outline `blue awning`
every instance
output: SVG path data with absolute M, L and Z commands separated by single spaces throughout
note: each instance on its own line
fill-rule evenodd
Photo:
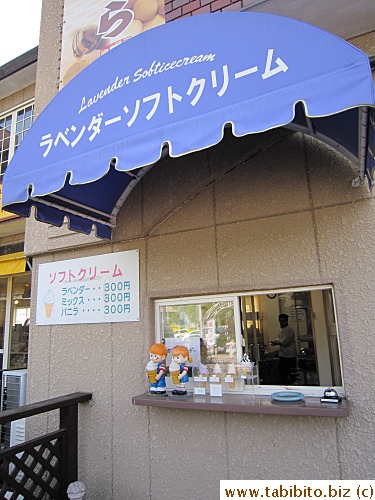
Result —
M 61 226 L 66 216 L 71 229 L 90 233 L 94 223 L 99 237 L 110 238 L 117 214 L 131 190 L 164 153 L 176 157 L 212 146 L 222 139 L 224 126 L 231 125 L 234 136 L 242 136 L 284 126 L 307 133 L 331 145 L 356 164 L 362 179 L 366 174 L 372 186 L 374 167 L 373 153 L 374 141 L 373 113 L 374 89 L 368 57 L 345 41 L 320 29 L 289 18 L 257 13 L 218 13 L 182 19 L 148 31 L 120 45 L 95 61 L 71 81 L 51 102 L 38 118 L 19 147 L 4 176 L 3 187 L 3 206 L 9 211 L 28 217 L 32 205 L 36 206 L 36 219 Z

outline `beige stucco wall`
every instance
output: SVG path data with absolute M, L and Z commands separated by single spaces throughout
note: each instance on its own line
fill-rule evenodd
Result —
M 112 243 L 55 251 L 34 257 L 33 308 L 35 312 L 35 290 L 39 263 L 138 248 L 140 252 L 141 317 L 139 323 L 42 327 L 31 326 L 28 397 L 32 401 L 80 390 L 93 392 L 93 402 L 80 409 L 80 477 L 87 485 L 90 498 L 218 498 L 219 479 L 288 479 L 371 478 L 373 474 L 374 435 L 374 393 L 372 376 L 375 348 L 372 306 L 375 283 L 371 273 L 375 239 L 372 221 L 375 215 L 375 204 L 365 185 L 355 190 L 350 183 L 356 172 L 351 165 L 329 149 L 301 136 L 280 130 L 237 140 L 229 134 L 217 147 L 179 159 L 166 158 L 148 173 L 123 206 Z M 333 282 L 336 294 L 346 392 L 351 404 L 351 416 L 344 419 L 258 416 L 150 409 L 131 406 L 131 397 L 144 391 L 148 386 L 144 371 L 148 347 L 154 337 L 153 299 L 171 296 L 308 285 Z M 37 223 L 26 244 L 36 249 L 46 244 L 38 242 L 47 227 Z M 180 494 L 173 478 L 183 476 L 189 483 L 188 492 Z M 187 458 L 185 465 L 179 459 L 182 452 Z
M 79 460 L 80 468 L 79 479 L 86 482 L 89 499 L 126 499 L 219 498 L 219 479 L 372 479 L 374 470 L 374 416 L 373 361 L 375 353 L 375 316 L 373 312 L 375 281 L 372 271 L 375 243 L 375 203 L 366 186 L 354 190 L 350 184 L 356 173 L 349 163 L 329 149 L 301 136 L 279 130 L 235 140 L 230 134 L 216 147 L 178 159 L 165 158 L 145 176 L 123 205 L 111 243 L 53 228 L 30 219 L 27 223 L 25 248 L 27 254 L 33 255 L 32 312 L 28 383 L 29 402 L 77 391 L 93 391 L 93 401 L 80 408 Z M 352 406 L 349 418 L 278 417 L 155 409 L 131 406 L 131 397 L 145 391 L 148 385 L 144 371 L 150 343 L 154 340 L 154 299 L 173 296 L 333 283 L 335 289 L 346 392 Z M 140 252 L 140 322 L 47 327 L 35 325 L 35 300 L 39 264 L 137 248 Z M 40 111 L 57 91 L 61 0 L 44 1 L 37 84 L 37 106 Z M 53 418 L 39 420 L 39 428 L 43 431 L 55 423 Z
M 15 107 L 20 105 L 25 102 L 35 97 L 35 86 L 36 85 L 32 84 L 23 89 L 18 91 L 7 97 L 3 99 L 0 99 L 0 114 L 5 113 Z

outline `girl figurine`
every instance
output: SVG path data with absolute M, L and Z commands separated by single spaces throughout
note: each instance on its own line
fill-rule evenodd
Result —
M 166 394 L 165 367 L 164 362 L 167 356 L 168 352 L 167 347 L 163 344 L 154 344 L 149 348 L 150 360 L 148 363 L 146 368 L 148 377 L 150 381 L 151 385 L 150 390 L 151 394 Z
M 176 384 L 176 389 L 172 391 L 172 394 L 181 396 L 187 394 L 184 384 L 188 382 L 188 371 L 189 351 L 187 347 L 183 346 L 175 346 L 172 350 L 172 361 L 169 369 L 174 383 Z

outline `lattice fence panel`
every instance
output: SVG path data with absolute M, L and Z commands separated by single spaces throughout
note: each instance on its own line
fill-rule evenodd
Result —
M 63 463 L 62 450 L 62 441 L 66 430 L 62 430 L 48 434 L 41 438 L 32 440 L 0 452 L 0 498 L 15 500 L 28 499 L 41 499 L 45 500 L 65 498 L 64 483 L 62 476 Z

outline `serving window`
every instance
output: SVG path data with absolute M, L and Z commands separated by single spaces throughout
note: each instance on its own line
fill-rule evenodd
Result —
M 176 345 L 186 345 L 190 351 L 188 390 L 202 384 L 202 377 L 207 377 L 207 389 L 212 382 L 221 384 L 223 393 L 252 393 L 262 395 L 270 394 L 281 387 L 289 387 L 300 390 L 306 395 L 321 396 L 325 388 L 334 387 L 339 394 L 344 396 L 344 390 L 333 287 L 328 285 L 321 287 L 263 291 L 214 296 L 172 299 L 156 301 L 156 341 L 165 343 L 168 349 L 167 366 L 167 387 L 172 389 L 173 385 L 168 373 L 168 367 L 171 361 L 171 349 Z M 288 336 L 293 338 L 290 348 L 279 344 L 281 325 L 278 320 L 280 315 L 286 315 Z M 285 362 L 288 368 L 285 373 Z

